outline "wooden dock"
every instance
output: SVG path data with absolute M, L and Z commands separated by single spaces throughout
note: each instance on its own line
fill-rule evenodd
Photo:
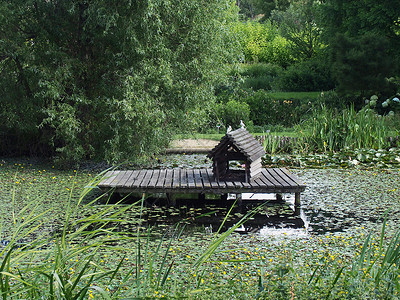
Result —
M 125 193 L 135 192 L 140 193 L 163 193 L 172 194 L 176 193 L 221 194 L 225 194 L 232 193 L 236 194 L 245 193 L 295 193 L 296 197 L 296 204 L 300 204 L 300 192 L 304 191 L 306 187 L 297 177 L 284 168 L 268 168 L 263 170 L 257 177 L 253 178 L 248 182 L 240 181 L 229 181 L 228 179 L 217 181 L 211 169 L 164 169 L 146 170 L 112 171 L 107 172 L 104 177 L 98 185 L 101 189 L 106 190 L 113 188 L 116 192 Z

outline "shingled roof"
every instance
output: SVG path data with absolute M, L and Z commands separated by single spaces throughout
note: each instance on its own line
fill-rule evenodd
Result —
M 250 163 L 256 160 L 265 155 L 264 149 L 258 141 L 244 128 L 239 129 L 235 130 L 228 133 L 221 139 L 220 143 L 213 148 L 207 155 L 210 158 L 214 157 L 215 155 L 223 149 L 231 145 L 235 146 L 242 154 L 246 156 Z

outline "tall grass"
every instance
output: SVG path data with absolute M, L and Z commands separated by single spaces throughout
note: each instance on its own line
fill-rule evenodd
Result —
M 145 194 L 140 201 L 130 204 L 96 205 L 103 195 L 85 204 L 88 194 L 97 184 L 103 173 L 87 186 L 77 200 L 73 200 L 73 188 L 70 195 L 68 203 L 65 208 L 65 217 L 58 229 L 50 233 L 42 231 L 43 223 L 42 217 L 50 211 L 37 213 L 41 199 L 36 199 L 19 211 L 13 211 L 12 234 L 1 238 L 8 241 L 0 250 L 0 291 L 2 299 L 86 299 L 91 298 L 116 299 L 121 298 L 140 299 L 153 297 L 155 292 L 166 289 L 170 295 L 182 295 L 182 287 L 171 282 L 170 277 L 181 276 L 193 284 L 185 289 L 185 295 L 202 292 L 201 282 L 205 271 L 204 266 L 228 236 L 254 214 L 256 210 L 250 211 L 225 233 L 220 232 L 232 209 L 228 213 L 214 238 L 208 245 L 204 245 L 204 252 L 183 270 L 180 262 L 171 258 L 170 246 L 181 236 L 185 226 L 180 223 L 176 225 L 172 231 L 168 231 L 160 238 L 155 239 L 151 229 L 143 227 L 142 220 L 145 198 Z M 119 224 L 131 221 L 136 228 L 136 232 L 121 232 L 118 228 Z M 140 211 L 138 220 L 126 220 L 125 213 L 132 208 Z M 112 252 L 113 260 L 108 266 L 101 262 L 107 250 Z M 193 283 L 192 273 L 196 271 L 199 275 Z M 93 211 L 83 215 L 82 211 Z M 15 189 L 12 201 L 15 201 Z M 209 212 L 201 217 L 215 212 Z
M 325 267 L 315 269 L 310 278 L 309 284 L 319 285 L 322 281 L 326 288 L 326 292 L 325 299 L 334 298 L 334 294 L 340 294 L 346 291 L 346 298 L 351 299 L 372 299 L 397 299 L 400 292 L 400 283 L 399 279 L 400 273 L 400 230 L 398 230 L 388 242 L 385 242 L 386 236 L 386 218 L 382 226 L 379 239 L 373 238 L 371 232 L 366 238 L 360 250 L 356 254 L 353 260 L 343 266 L 339 265 L 329 270 L 323 270 Z M 324 275 L 332 278 L 329 284 L 323 280 Z
M 305 151 L 339 151 L 345 149 L 358 149 L 365 148 L 380 149 L 389 146 L 387 139 L 389 131 L 385 123 L 384 117 L 378 115 L 370 109 L 365 108 L 357 112 L 353 106 L 340 112 L 338 112 L 333 109 L 322 106 L 320 110 L 314 111 L 311 119 L 307 122 L 298 127 L 299 136 L 301 137 L 299 147 Z
M 93 199 L 90 203 L 83 204 L 83 200 L 97 182 L 93 181 L 83 192 L 76 203 L 72 200 L 72 189 L 65 212 L 65 219 L 61 227 L 50 235 L 42 232 L 43 222 L 42 218 L 48 211 L 36 214 L 36 210 L 40 204 L 39 198 L 32 201 L 19 212 L 13 212 L 12 236 L 2 237 L 4 239 L 9 239 L 7 245 L 1 249 L 0 255 L 2 259 L 0 270 L 0 291 L 3 299 L 13 298 L 20 299 L 86 299 L 93 296 L 94 291 L 106 298 L 110 298 L 107 291 L 96 283 L 101 282 L 113 282 L 121 266 L 122 262 L 117 263 L 108 269 L 100 266 L 96 260 L 99 251 L 107 247 L 107 242 L 112 238 L 124 238 L 122 234 L 114 231 L 114 225 L 123 219 L 124 212 L 131 208 L 135 204 L 119 206 L 107 206 L 92 214 L 82 217 L 78 212 L 92 205 L 100 198 Z M 15 189 L 11 200 L 15 200 Z

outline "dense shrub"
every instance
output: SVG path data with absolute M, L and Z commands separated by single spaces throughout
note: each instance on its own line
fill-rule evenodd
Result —
M 242 74 L 245 78 L 242 86 L 245 88 L 250 88 L 254 90 L 264 89 L 265 90 L 271 90 L 273 82 L 274 82 L 282 70 L 281 66 L 271 64 L 257 63 L 255 64 L 251 64 L 246 66 Z
M 280 99 L 272 98 L 266 91 L 259 90 L 245 99 L 250 108 L 250 118 L 254 123 L 256 125 L 273 125 L 292 126 L 302 120 L 306 114 L 310 109 L 312 102 L 305 99 L 300 100 L 298 99 Z
M 295 64 L 287 68 L 274 82 L 274 87 L 276 90 L 287 91 L 317 91 L 330 90 L 335 87 L 335 83 L 332 79 L 330 71 L 328 65 L 318 60 L 311 60 Z
M 232 126 L 232 128 L 239 128 L 241 119 L 245 124 L 249 124 L 250 116 L 250 108 L 248 104 L 244 102 L 237 101 L 237 100 L 232 99 L 225 103 L 219 103 L 216 107 L 216 111 L 215 109 L 217 119 L 219 120 L 219 124 L 223 127 L 227 127 Z
M 292 56 L 289 43 L 286 39 L 279 35 L 277 27 L 268 22 L 264 23 L 254 22 L 237 23 L 234 29 L 235 33 L 239 39 L 246 62 L 262 62 L 276 64 L 283 66 L 289 66 L 294 60 Z

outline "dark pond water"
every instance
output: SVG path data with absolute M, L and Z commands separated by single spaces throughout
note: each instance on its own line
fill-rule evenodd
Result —
M 257 233 L 265 236 L 276 235 L 300 237 L 312 234 L 321 234 L 348 231 L 361 227 L 371 227 L 376 225 L 385 212 L 388 212 L 390 221 L 396 222 L 400 220 L 400 195 L 399 170 L 319 169 L 290 169 L 295 174 L 308 186 L 301 196 L 301 205 L 300 209 L 294 209 L 294 194 L 284 194 L 282 201 L 277 201 L 275 195 L 267 194 L 242 194 L 242 201 L 237 202 L 227 218 L 222 230 L 226 230 L 241 219 L 248 212 L 263 203 L 265 204 L 242 226 L 237 231 L 243 233 Z M 207 233 L 216 232 L 227 215 L 235 199 L 222 202 L 212 197 L 201 202 L 193 195 L 183 195 L 179 198 L 174 206 L 168 205 L 166 200 L 156 196 L 146 200 L 146 206 L 143 213 L 143 218 L 147 221 L 146 225 L 158 228 L 164 228 L 180 222 L 187 223 L 187 232 L 198 231 Z M 161 168 L 194 168 L 209 167 L 211 163 L 204 155 L 169 155 L 157 159 L 156 167 Z

